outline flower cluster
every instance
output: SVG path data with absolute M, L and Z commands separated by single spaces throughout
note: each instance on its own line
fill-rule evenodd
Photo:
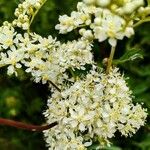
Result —
M 14 41 L 14 37 L 16 33 L 14 28 L 12 27 L 10 23 L 6 22 L 4 22 L 2 27 L 0 27 L 0 51 L 2 51 L 4 49 L 9 49 L 7 48 L 13 49 L 14 47 L 13 48 Z
M 13 21 L 13 25 L 21 28 L 25 30 L 28 30 L 30 26 L 31 22 L 32 23 L 34 16 L 36 13 L 40 8 L 46 1 L 47 0 L 25 0 L 23 3 L 18 5 L 18 9 L 17 7 L 15 11 L 15 16 L 18 18 Z
M 57 149 L 61 150 L 68 149 L 76 150 L 85 149 L 92 144 L 97 139 L 102 147 L 104 143 L 109 145 L 109 139 L 113 137 L 116 131 L 122 132 L 120 133 L 125 136 L 131 135 L 136 132 L 137 129 L 144 125 L 144 121 L 147 115 L 144 109 L 141 108 L 141 105 L 138 104 L 134 105 L 132 103 L 132 93 L 127 86 L 123 76 L 119 73 L 117 68 L 113 68 L 108 75 L 104 73 L 100 73 L 93 70 L 88 73 L 85 78 L 78 80 L 70 85 L 71 86 L 66 88 L 60 93 L 56 90 L 48 101 L 48 110 L 44 113 L 48 123 L 56 122 L 57 120 L 60 124 L 49 131 L 44 131 L 46 140 L 50 147 L 50 149 Z
M 77 6 L 77 11 L 73 11 L 70 16 L 64 15 L 59 17 L 60 24 L 56 25 L 56 29 L 60 31 L 60 33 L 64 34 L 73 30 L 73 29 L 80 28 L 79 32 L 83 38 L 90 40 L 97 39 L 101 42 L 105 41 L 107 38 L 111 46 L 116 46 L 116 41 L 118 40 L 122 40 L 125 36 L 127 37 L 131 37 L 134 33 L 134 28 L 133 30 L 134 23 L 136 20 L 140 20 L 141 16 L 141 12 L 143 12 L 141 17 L 144 17 L 149 14 L 148 9 L 149 11 L 149 7 L 143 7 L 144 5 L 144 0 L 91 0 L 83 0 L 83 2 L 79 2 Z
M 17 69 L 22 67 L 22 65 L 26 67 L 26 72 L 31 73 L 35 81 L 38 82 L 42 80 L 43 84 L 49 81 L 53 81 L 54 83 L 61 84 L 65 78 L 67 78 L 66 70 L 71 69 L 71 70 L 78 69 L 85 70 L 85 65 L 88 64 L 93 64 L 93 56 L 91 52 L 92 46 L 88 41 L 80 39 L 77 41 L 75 41 L 64 43 L 57 41 L 50 36 L 47 37 L 49 38 L 41 37 L 41 36 L 34 33 L 29 33 L 31 34 L 25 33 L 23 35 L 19 33 L 15 33 L 14 30 L 15 29 L 11 26 L 12 25 L 8 23 L 1 27 L 1 32 L 0 36 L 1 40 L 1 48 L 5 49 L 8 51 L 1 52 L 0 55 L 1 60 L 0 61 L 0 66 L 7 66 L 8 64 L 8 74 L 10 75 L 14 73 L 17 75 Z
M 39 10 L 46 0 L 26 0 L 21 5 L 20 3 L 15 12 L 16 19 L 11 23 L 4 22 L 0 29 L 0 67 L 7 66 L 8 73 L 9 75 L 14 74 L 17 76 L 17 70 L 23 67 L 27 73 L 31 74 L 34 81 L 37 82 L 48 83 L 51 88 L 52 94 L 48 101 L 48 107 L 44 114 L 49 124 L 57 121 L 58 125 L 51 129 L 44 132 L 45 138 L 50 150 L 83 150 L 90 146 L 95 142 L 99 141 L 100 146 L 109 145 L 110 143 L 109 139 L 115 136 L 116 131 L 118 131 L 125 136 L 130 136 L 136 132 L 142 125 L 143 127 L 147 115 L 146 110 L 142 108 L 140 104 L 133 105 L 132 101 L 133 97 L 131 92 L 128 87 L 123 75 L 119 74 L 119 69 L 111 66 L 111 61 L 113 60 L 108 59 L 108 70 L 105 72 L 103 68 L 100 72 L 94 60 L 92 49 L 93 40 L 97 39 L 102 42 L 108 39 L 109 44 L 112 46 L 112 50 L 115 50 L 117 40 L 122 40 L 125 36 L 130 38 L 134 33 L 134 26 L 136 21 L 149 15 L 149 6 L 144 7 L 144 0 L 84 0 L 77 5 L 77 11 L 73 11 L 70 16 L 64 15 L 59 18 L 60 24 L 56 25 L 56 27 L 60 32 L 64 34 L 73 30 L 79 27 L 79 33 L 82 37 L 76 40 L 63 43 L 49 35 L 48 37 L 43 37 L 30 31 L 30 26 L 36 14 Z M 25 31 L 18 32 L 16 27 L 21 27 Z

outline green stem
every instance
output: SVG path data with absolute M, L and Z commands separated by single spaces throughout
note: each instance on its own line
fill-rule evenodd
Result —
M 58 92 L 61 92 L 61 90 L 56 84 L 51 81 L 49 81 L 52 86 L 56 88 L 57 91 L 58 89 Z
M 30 32 L 30 27 L 35 17 L 39 11 L 45 3 L 47 0 L 44 0 L 40 7 L 38 8 L 32 16 L 30 21 L 28 30 L 27 31 L 29 35 Z
M 76 77 L 74 71 L 70 68 L 69 70 L 74 79 L 76 80 Z
M 110 69 L 112 65 L 112 63 L 114 56 L 116 48 L 116 46 L 113 47 L 112 45 L 110 56 L 108 60 L 108 65 L 107 66 L 106 73 L 109 74 Z
M 137 27 L 142 24 L 146 22 L 150 22 L 150 17 L 147 18 L 142 20 L 141 20 L 133 25 L 134 28 Z

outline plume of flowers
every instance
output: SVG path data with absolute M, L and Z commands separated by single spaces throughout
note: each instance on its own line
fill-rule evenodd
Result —
M 77 11 L 73 11 L 70 16 L 64 15 L 59 17 L 59 21 L 60 23 L 56 25 L 56 29 L 62 34 L 64 34 L 73 30 L 77 28 L 79 28 L 79 32 L 83 38 L 90 40 L 98 39 L 99 42 L 102 42 L 108 39 L 108 41 L 111 46 L 115 46 L 117 40 L 121 40 L 125 37 L 130 37 L 135 34 L 134 33 L 134 26 L 138 20 L 142 19 L 146 17 L 150 14 L 149 7 L 142 7 L 145 5 L 144 0 L 92 0 L 83 0 L 83 2 L 78 2 L 77 7 Z M 141 14 L 142 11 L 142 16 Z
M 130 136 L 136 132 L 140 127 L 144 125 L 145 119 L 147 114 L 140 104 L 133 105 L 132 101 L 133 97 L 131 92 L 128 87 L 123 75 L 119 73 L 118 68 L 113 68 L 109 74 L 92 70 L 85 77 L 78 80 L 70 84 L 70 86 L 64 89 L 61 93 L 55 90 L 50 99 L 49 97 L 48 104 L 48 109 L 44 113 L 45 117 L 46 117 L 49 124 L 53 122 L 58 121 L 59 125 L 48 131 L 43 131 L 46 138 L 46 141 L 51 149 L 60 149 L 58 150 L 70 149 L 74 150 L 85 149 L 89 146 L 96 141 L 100 141 L 100 147 L 110 144 L 109 139 L 115 136 L 115 132 L 118 131 L 125 136 Z
M 43 37 L 35 33 L 30 31 L 30 26 L 36 14 L 46 1 L 47 0 L 26 0 L 19 5 L 15 12 L 16 19 L 11 22 L 13 23 L 4 22 L 0 29 L 0 67 L 6 66 L 8 75 L 15 74 L 17 77 L 17 70 L 21 68 L 25 69 L 25 72 L 30 73 L 35 82 L 40 82 L 49 84 L 52 93 L 47 102 L 47 110 L 45 110 L 44 115 L 49 125 L 54 122 L 58 122 L 54 128 L 44 131 L 45 139 L 49 147 L 49 150 L 85 150 L 95 142 L 99 141 L 99 147 L 110 145 L 110 139 L 115 136 L 116 131 L 120 131 L 121 135 L 128 136 L 135 134 L 138 129 L 144 125 L 147 114 L 145 109 L 139 104 L 133 104 L 134 97 L 131 90 L 130 90 L 124 77 L 116 67 L 112 67 L 112 60 L 118 40 L 121 40 L 125 37 L 131 37 L 134 33 L 134 27 L 139 25 L 144 22 L 148 21 L 147 17 L 150 13 L 149 2 L 147 7 L 143 0 L 84 0 L 77 4 L 77 11 L 73 11 L 70 16 L 64 15 L 59 17 L 59 24 L 56 25 L 56 29 L 58 29 L 61 34 L 65 34 L 77 28 L 82 38 L 64 43 L 63 43 L 54 38 L 50 35 L 47 37 Z M 96 39 L 100 42 L 106 41 L 107 39 L 112 48 L 109 60 L 108 58 L 107 70 L 100 68 L 101 72 L 94 59 L 92 48 L 94 43 L 94 39 Z M 23 32 L 18 32 L 17 27 L 23 28 Z M 76 71 L 81 72 L 79 76 Z

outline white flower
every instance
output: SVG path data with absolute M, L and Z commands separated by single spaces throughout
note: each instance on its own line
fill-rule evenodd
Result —
M 15 49 L 11 50 L 10 50 L 6 53 L 1 53 L 1 59 L 0 64 L 3 66 L 8 65 L 8 74 L 11 75 L 14 73 L 17 75 L 16 68 L 21 68 L 22 66 L 20 63 L 20 61 L 24 59 L 24 50 L 20 49 L 17 50 Z
M 113 14 L 108 10 L 104 10 L 102 14 L 102 16 L 100 24 L 101 25 L 95 25 L 94 29 L 93 27 L 95 38 L 99 40 L 99 42 L 105 41 L 108 37 L 108 40 L 111 46 L 115 47 L 118 39 L 120 40 L 124 38 L 125 34 L 129 37 L 134 33 L 133 29 L 131 27 L 129 32 L 129 28 L 126 29 L 126 21 L 122 18 L 118 16 Z M 124 27 L 125 29 L 126 31 L 124 31 Z M 97 22 L 95 23 L 97 24 Z M 132 29 L 132 32 L 131 30 Z
M 132 103 L 132 97 L 131 92 L 127 86 L 123 76 L 119 73 L 117 68 L 113 68 L 109 74 L 101 73 L 97 72 L 94 70 L 90 71 L 85 78 L 77 80 L 75 83 L 64 87 L 64 91 L 60 93 L 58 91 L 54 91 L 53 95 L 48 102 L 48 108 L 44 114 L 46 116 L 48 124 L 49 123 L 56 121 L 60 122 L 56 127 L 51 130 L 45 132 L 46 141 L 50 147 L 56 149 L 58 144 L 60 144 L 61 149 L 65 149 L 68 144 L 70 147 L 70 142 L 75 141 L 75 149 L 79 149 L 82 144 L 82 149 L 85 149 L 91 144 L 95 137 L 99 139 L 101 145 L 105 144 L 104 143 L 109 145 L 109 138 L 112 138 L 117 130 L 121 132 L 121 134 L 126 136 L 134 134 L 140 127 L 144 125 L 145 119 L 147 115 L 146 110 L 142 109 L 141 105 L 138 104 L 134 106 Z M 65 141 L 61 139 L 60 134 L 68 137 Z M 79 144 L 77 141 L 79 134 L 81 138 Z M 68 135 L 69 132 L 74 133 L 73 136 Z M 85 142 L 90 142 L 89 145 Z M 113 88 L 112 92 L 109 91 Z M 116 99 L 113 102 L 112 99 Z
M 77 11 L 72 12 L 70 17 L 66 15 L 60 16 L 59 19 L 60 24 L 56 25 L 56 29 L 59 30 L 60 33 L 64 34 L 73 30 L 77 28 L 81 28 L 79 31 L 83 38 L 91 41 L 94 39 L 98 39 L 100 43 L 108 39 L 109 44 L 114 47 L 116 46 L 117 40 L 122 40 L 125 36 L 129 38 L 134 34 L 133 24 L 133 20 L 132 18 L 127 20 L 126 18 L 121 11 L 123 11 L 124 7 L 129 4 L 131 7 L 131 2 L 134 7 L 139 8 L 141 5 L 143 0 L 140 1 L 142 2 L 139 2 L 135 0 L 133 5 L 133 1 L 126 4 L 123 2 L 118 2 L 117 5 L 113 2 L 109 0 L 98 0 L 90 1 L 84 0 L 86 1 L 80 2 L 78 3 L 77 7 Z M 89 26 L 91 30 L 86 30 L 84 27 Z M 110 8 L 107 8 L 108 5 L 110 5 Z M 135 10 L 131 10 L 132 13 Z M 94 35 L 93 37 L 93 33 L 94 31 Z M 94 20 L 94 22 L 91 21 Z M 123 9 L 122 7 L 123 4 Z
M 83 1 L 85 4 L 89 4 L 90 5 L 95 3 L 95 0 L 83 0 Z
M 43 4 L 47 1 L 45 0 L 25 0 L 24 2 L 18 5 L 18 9 L 17 7 L 14 14 L 17 18 L 12 22 L 14 27 L 15 26 L 22 28 L 24 30 L 28 30 L 30 26 L 30 22 L 32 22 L 31 19 L 32 21 L 32 17 L 36 11 L 36 10 L 40 9 L 40 8 L 42 5 Z
M 104 7 L 108 6 L 110 4 L 111 0 L 96 0 L 96 4 L 99 6 Z
M 16 33 L 13 27 L 8 23 L 7 24 L 5 23 L 7 25 L 2 25 L 4 26 L 0 27 L 0 47 L 1 51 L 3 49 L 9 49 L 7 48 L 13 49 L 14 47 L 14 38 L 16 34 Z
M 68 42 L 66 43 L 62 43 L 62 44 L 54 39 L 50 36 L 48 36 L 48 38 L 44 37 L 44 38 L 36 34 L 30 34 L 25 33 L 24 35 L 18 34 L 16 36 L 14 40 L 16 48 L 16 54 L 18 49 L 20 49 L 24 50 L 24 54 L 22 59 L 16 61 L 19 61 L 27 68 L 25 72 L 31 73 L 35 81 L 38 82 L 42 81 L 44 83 L 43 84 L 48 82 L 51 81 L 58 84 L 58 85 L 62 84 L 64 80 L 68 79 L 68 75 L 66 74 L 66 70 L 71 69 L 71 70 L 78 69 L 84 70 L 86 64 L 93 64 L 93 56 L 91 52 L 91 47 L 92 45 L 88 41 L 81 39 L 77 41 Z M 1 65 L 6 65 L 5 60 L 6 62 L 5 57 L 2 57 Z
M 66 68 L 72 68 L 74 71 L 75 67 L 76 69 L 80 69 L 84 70 L 84 65 L 88 64 L 92 64 L 94 63 L 93 60 L 93 56 L 91 52 L 91 45 L 88 41 L 80 39 L 78 41 L 74 41 L 66 43 L 67 44 L 62 44 L 59 49 L 59 51 L 61 51 L 59 58 L 60 56 L 60 64 L 59 62 L 60 66 L 61 66 L 65 69 Z
M 98 69 L 95 65 L 92 52 L 92 43 L 95 38 L 101 42 L 107 40 L 112 47 L 116 46 L 117 40 L 122 40 L 125 36 L 129 38 L 134 34 L 133 26 L 135 21 L 140 19 L 144 16 L 148 15 L 149 7 L 142 7 L 144 4 L 144 0 L 121 0 L 116 1 L 112 0 L 84 0 L 77 5 L 77 11 L 73 11 L 70 16 L 64 15 L 59 17 L 59 23 L 55 27 L 60 33 L 64 34 L 73 30 L 79 27 L 79 32 L 82 37 L 78 40 L 70 41 L 66 43 L 61 43 L 51 36 L 43 37 L 35 33 L 31 33 L 29 29 L 35 15 L 46 0 L 26 0 L 21 3 L 15 11 L 16 19 L 11 23 L 5 22 L 1 28 L 0 26 L 0 50 L 4 50 L 0 54 L 0 67 L 7 66 L 7 72 L 9 75 L 13 74 L 17 75 L 17 69 L 23 66 L 26 72 L 31 74 L 34 81 L 37 82 L 47 83 L 52 92 L 47 104 L 48 108 L 44 113 L 48 124 L 57 121 L 58 125 L 51 129 L 44 132 L 46 142 L 49 146 L 49 150 L 87 150 L 96 139 L 100 142 L 100 146 L 109 146 L 110 144 L 109 139 L 115 136 L 115 134 L 118 130 L 123 136 L 130 136 L 135 133 L 140 127 L 144 125 L 147 114 L 140 104 L 133 105 L 132 102 L 133 96 L 123 76 L 119 73 L 118 68 L 112 68 L 108 75 L 102 71 L 97 71 Z M 24 30 L 28 30 L 28 33 L 21 34 L 15 32 L 14 27 L 19 27 Z M 90 70 L 81 75 L 76 76 L 76 70 L 86 70 L 86 66 Z
M 26 0 L 26 2 L 28 5 L 32 5 L 33 6 L 37 5 L 42 1 L 40 0 Z
M 83 24 L 88 25 L 91 23 L 91 17 L 89 16 L 90 15 L 83 12 L 78 12 L 74 11 L 72 12 L 70 17 L 66 15 L 60 16 L 59 19 L 60 24 L 56 25 L 55 29 L 59 30 L 61 34 L 64 34 L 71 31 L 76 28 L 80 26 L 81 25 L 85 25 Z
M 80 34 L 84 37 L 82 38 L 86 39 L 90 41 L 94 39 L 94 38 L 93 34 L 91 30 L 86 30 L 82 28 L 79 32 L 80 32 Z
M 56 25 L 55 29 L 60 30 L 60 34 L 61 33 L 63 34 L 71 31 L 75 28 L 74 24 L 74 22 L 73 18 L 66 16 L 68 15 L 62 15 L 64 16 L 60 16 L 59 19 L 59 20 L 61 24 Z

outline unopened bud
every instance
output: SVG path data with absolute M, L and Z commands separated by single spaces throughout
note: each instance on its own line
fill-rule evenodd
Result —
M 94 22 L 96 25 L 100 25 L 101 23 L 101 19 L 98 17 L 97 16 L 94 20 Z
M 97 0 L 96 3 L 97 5 L 102 7 L 106 7 L 110 4 L 111 0 Z
M 108 60 L 108 58 L 104 58 L 102 62 L 103 65 L 106 66 L 107 66 L 109 58 Z
M 95 0 L 83 0 L 83 2 L 89 5 L 91 5 L 95 3 Z

